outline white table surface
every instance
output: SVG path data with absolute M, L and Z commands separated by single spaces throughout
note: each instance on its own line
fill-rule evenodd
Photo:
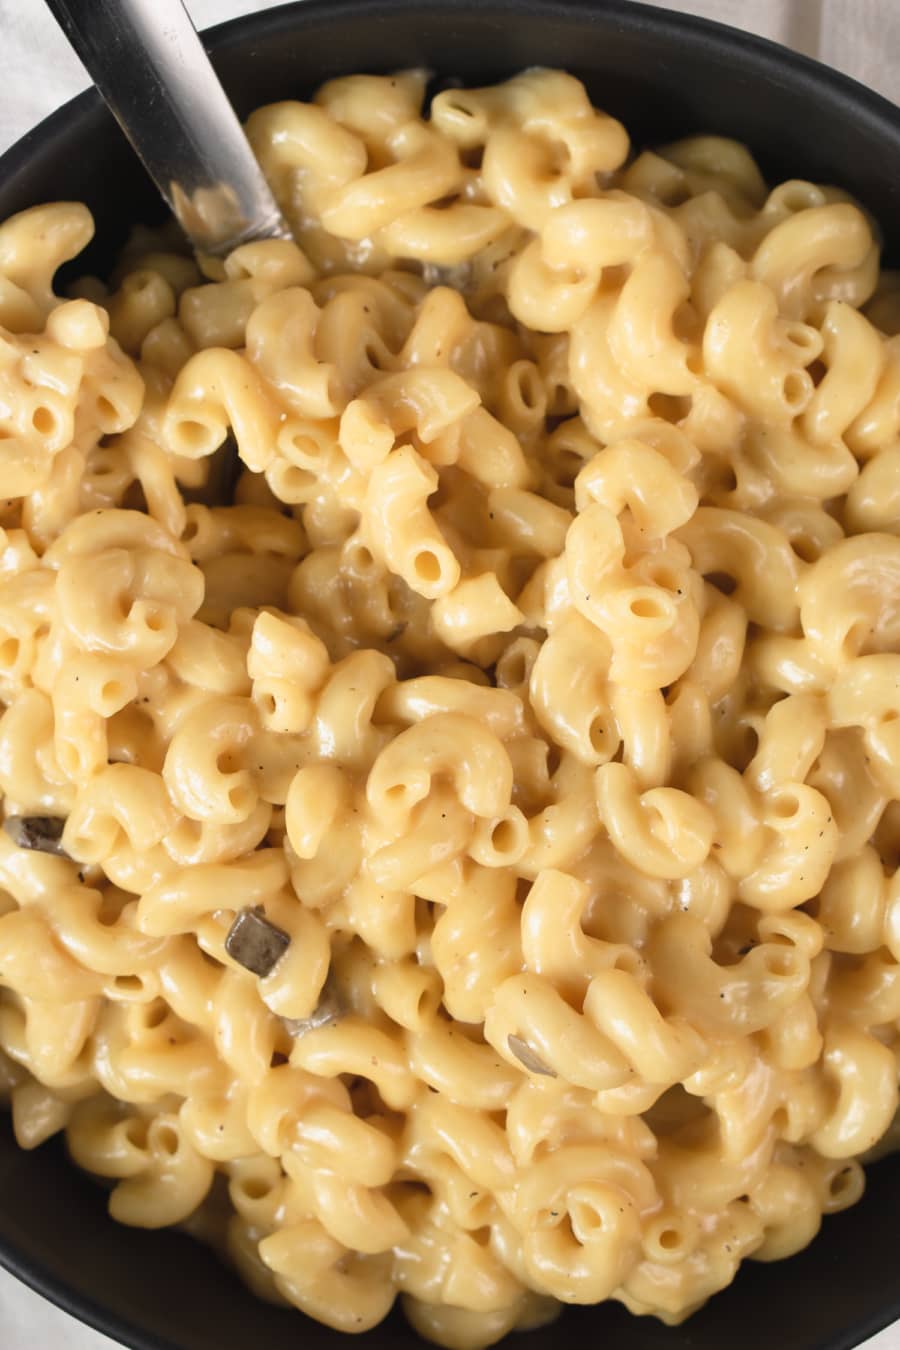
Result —
M 900 0 L 656 0 L 665 7 L 712 17 L 775 39 L 821 59 L 900 103 Z M 3 93 L 0 103 L 0 151 L 88 83 L 86 74 L 40 0 L 0 0 Z M 5 1350 L 113 1350 L 114 1343 L 63 1314 L 0 1270 L 0 1349 Z M 198 27 L 269 7 L 265 0 L 189 0 L 188 6 Z M 899 1322 L 868 1342 L 865 1350 L 900 1350 Z

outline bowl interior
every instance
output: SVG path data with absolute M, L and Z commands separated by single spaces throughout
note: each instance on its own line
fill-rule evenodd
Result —
M 21 1154 L 13 1140 L 7 1117 L 0 1117 L 0 1262 L 54 1302 L 135 1350 L 246 1350 L 257 1345 L 272 1350 L 339 1350 L 345 1339 L 295 1312 L 257 1302 L 207 1248 L 181 1233 L 124 1229 L 107 1218 L 105 1191 L 73 1167 L 58 1140 L 31 1154 Z M 565 1346 L 604 1345 L 620 1350 L 774 1350 L 848 1350 L 900 1315 L 900 1282 L 893 1243 L 900 1200 L 900 1159 L 888 1159 L 871 1170 L 868 1191 L 858 1206 L 827 1220 L 814 1244 L 798 1256 L 772 1265 L 745 1263 L 736 1281 L 681 1327 L 668 1328 L 653 1318 L 634 1318 L 617 1304 L 567 1310 L 559 1322 L 510 1342 L 514 1350 L 561 1350 Z M 371 1350 L 413 1350 L 421 1345 L 396 1309 L 383 1325 L 359 1339 Z
M 846 79 L 762 41 L 686 17 L 617 1 L 567 4 L 538 0 L 308 0 L 223 26 L 208 36 L 216 66 L 240 113 L 281 98 L 302 97 L 332 74 L 421 66 L 474 83 L 488 82 L 534 64 L 564 67 L 584 79 L 596 103 L 624 120 L 636 144 L 652 144 L 708 130 L 746 140 L 771 178 L 797 176 L 837 183 L 859 197 L 886 231 L 886 256 L 900 259 L 900 111 Z M 70 1166 L 58 1141 L 28 1155 L 16 1150 L 6 1117 L 0 1119 L 0 1261 L 54 1301 L 138 1350 L 236 1350 L 259 1342 L 271 1350 L 334 1350 L 338 1337 L 315 1324 L 255 1301 L 204 1248 L 180 1234 L 139 1232 L 114 1225 L 106 1216 L 104 1192 Z M 667 1329 L 653 1319 L 633 1319 L 617 1305 L 568 1312 L 561 1322 L 527 1337 L 528 1350 L 548 1350 L 570 1338 L 605 1337 L 620 1350 L 754 1350 L 766 1341 L 781 1350 L 846 1350 L 900 1314 L 900 1282 L 892 1242 L 900 1199 L 900 1157 L 877 1165 L 861 1205 L 828 1221 L 812 1249 L 785 1263 L 745 1266 L 734 1285 L 681 1328 Z M 97 221 L 97 237 L 76 271 L 104 271 L 132 222 L 160 219 L 159 200 L 110 116 L 92 92 L 81 96 L 29 135 L 0 161 L 0 219 L 37 202 L 70 198 L 88 201 Z M 363 1339 L 374 1348 L 418 1344 L 397 1315 Z

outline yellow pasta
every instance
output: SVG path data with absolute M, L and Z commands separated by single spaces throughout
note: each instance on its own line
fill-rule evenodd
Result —
M 787 1257 L 864 1187 L 859 1158 L 897 1138 L 900 971 L 900 376 L 895 276 L 879 273 L 878 244 L 866 214 L 837 190 L 795 180 L 769 190 L 746 148 L 710 134 L 630 157 L 626 132 L 566 73 L 535 69 L 491 89 L 444 89 L 426 107 L 423 71 L 333 79 L 309 103 L 281 102 L 253 113 L 247 133 L 295 236 L 243 245 L 221 264 L 193 260 L 141 233 L 106 285 L 54 295 L 53 276 L 91 237 L 90 215 L 78 204 L 39 206 L 0 225 L 0 1080 L 23 1149 L 64 1131 L 74 1161 L 110 1183 L 110 1214 L 126 1225 L 203 1229 L 255 1292 L 351 1333 L 377 1325 L 399 1294 L 412 1327 L 441 1346 L 473 1350 L 555 1317 L 561 1305 L 610 1299 L 675 1324 L 731 1280 L 742 1260 Z M 229 1210 L 212 1233 L 204 1203 L 217 1176 Z

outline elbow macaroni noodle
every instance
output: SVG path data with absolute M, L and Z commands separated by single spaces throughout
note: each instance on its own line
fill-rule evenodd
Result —
M 254 1291 L 347 1332 L 374 1326 L 400 1294 L 413 1327 L 445 1347 L 479 1347 L 554 1317 L 560 1305 L 609 1299 L 676 1323 L 732 1279 L 742 1259 L 789 1256 L 863 1189 L 860 1160 L 889 1134 L 898 1105 L 900 914 L 900 288 L 879 270 L 877 227 L 840 190 L 795 180 L 769 190 L 743 147 L 710 135 L 630 156 L 625 132 L 565 73 L 534 69 L 488 90 L 444 89 L 426 106 L 423 73 L 334 79 L 309 104 L 284 102 L 253 113 L 247 131 L 297 239 L 244 244 L 224 262 L 183 256 L 171 233 L 135 232 L 108 284 L 85 280 L 59 299 L 52 278 L 89 240 L 93 223 L 80 204 L 38 206 L 0 225 L 0 779 L 6 815 L 64 818 L 60 855 L 27 851 L 0 834 L 0 1078 L 24 1149 L 62 1130 L 76 1164 L 110 1181 L 112 1216 L 143 1227 L 183 1224 L 213 1240 Z M 271 972 L 255 976 L 224 945 L 237 913 L 256 907 L 291 943 Z M 340 1013 L 314 1016 L 326 990 Z

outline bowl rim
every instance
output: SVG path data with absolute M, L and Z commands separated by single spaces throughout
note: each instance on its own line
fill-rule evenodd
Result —
M 742 57 L 750 56 L 795 78 L 804 89 L 814 89 L 852 107 L 854 116 L 900 140 L 900 106 L 849 75 L 775 41 L 721 22 L 635 0 L 488 0 L 493 12 L 516 17 L 524 12 L 547 17 L 583 19 L 589 11 L 609 17 L 635 33 L 650 29 L 664 35 L 688 35 L 711 52 L 727 57 L 739 44 Z M 239 44 L 248 28 L 261 33 L 278 28 L 302 15 L 304 26 L 338 17 L 379 13 L 413 14 L 424 6 L 449 12 L 483 14 L 487 6 L 479 0 L 290 0 L 270 8 L 237 17 L 203 29 L 201 35 L 208 50 L 215 55 Z M 26 171 L 35 149 L 63 126 L 98 112 L 103 102 L 93 85 L 62 104 L 0 154 L 0 180 L 7 181 Z
M 550 21 L 574 19 L 582 22 L 593 13 L 635 35 L 651 30 L 656 37 L 687 38 L 721 60 L 738 54 L 774 74 L 791 79 L 805 92 L 826 97 L 846 107 L 863 126 L 895 139 L 900 157 L 900 105 L 838 70 L 775 41 L 721 22 L 635 0 L 288 0 L 264 10 L 244 14 L 201 30 L 204 45 L 214 58 L 241 45 L 249 36 L 275 33 L 286 26 L 308 27 L 354 16 L 415 15 L 424 9 L 483 17 L 489 9 L 492 18 L 521 17 L 523 13 Z M 47 1272 L 40 1263 L 6 1238 L 0 1238 L 0 1268 L 63 1312 L 131 1350 L 183 1350 L 175 1341 L 154 1335 L 96 1302 L 90 1295 Z M 27 173 L 34 154 L 63 128 L 100 115 L 103 100 L 93 85 L 68 100 L 25 133 L 0 156 L 0 181 L 7 182 Z M 843 1341 L 844 1346 L 858 1345 L 900 1317 L 900 1288 L 892 1300 L 853 1328 L 853 1341 Z

